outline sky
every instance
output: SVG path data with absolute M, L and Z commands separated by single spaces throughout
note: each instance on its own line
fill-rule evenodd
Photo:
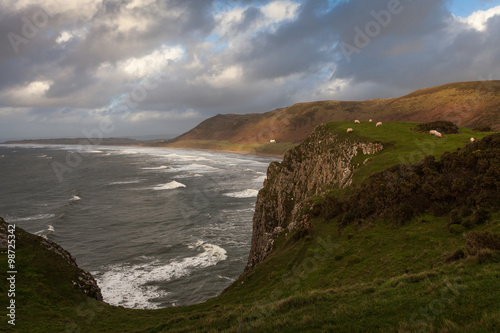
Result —
M 322 100 L 357 100 L 398 97 L 418 89 L 453 82 L 500 79 L 500 0 L 316 0 L 306 1 L 284 0 L 263 1 L 241 0 L 0 0 L 0 140 L 28 138 L 75 137 L 128 137 L 181 134 L 204 120 L 217 114 L 260 113 L 302 102 Z

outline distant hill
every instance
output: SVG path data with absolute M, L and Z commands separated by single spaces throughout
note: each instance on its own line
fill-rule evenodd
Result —
M 57 138 L 55 139 L 39 139 L 19 140 L 7 141 L 3 143 L 8 144 L 33 144 L 66 145 L 136 145 L 142 142 L 137 140 L 128 138 L 89 138 L 91 139 L 83 138 Z
M 174 147 L 215 149 L 220 150 L 231 150 L 230 145 L 238 145 L 232 150 L 252 150 L 259 151 L 259 147 L 250 146 L 269 143 L 271 139 L 283 143 L 299 144 L 320 124 L 333 121 L 351 121 L 358 119 L 363 122 L 367 122 L 372 118 L 374 122 L 403 121 L 427 122 L 438 120 L 449 120 L 460 126 L 473 127 L 488 125 L 495 130 L 500 130 L 500 81 L 478 81 L 471 82 L 454 83 L 419 90 L 402 97 L 396 98 L 361 101 L 325 101 L 302 103 L 260 114 L 235 115 L 237 114 L 217 115 L 204 121 L 191 130 L 170 141 L 166 141 L 161 145 Z

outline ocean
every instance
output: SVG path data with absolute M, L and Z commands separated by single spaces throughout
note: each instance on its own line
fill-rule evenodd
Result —
M 6 221 L 33 233 L 57 242 L 72 254 L 80 267 L 92 273 L 101 288 L 105 302 L 129 308 L 152 309 L 199 303 L 216 296 L 242 273 L 249 253 L 252 230 L 252 220 L 257 194 L 265 179 L 267 167 L 273 158 L 201 151 L 157 148 L 96 146 L 0 145 L 0 214 Z

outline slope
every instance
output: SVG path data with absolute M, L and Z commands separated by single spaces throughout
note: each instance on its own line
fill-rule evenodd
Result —
M 204 121 L 191 130 L 173 140 L 157 144 L 171 147 L 194 148 L 248 152 L 282 154 L 292 146 L 300 143 L 320 124 L 333 121 L 352 121 L 356 118 L 365 123 L 370 119 L 377 121 L 408 121 L 425 122 L 439 120 L 449 120 L 461 126 L 473 127 L 488 125 L 496 130 L 500 130 L 500 81 L 479 81 L 471 82 L 453 83 L 437 87 L 421 89 L 400 98 L 382 99 L 355 102 L 329 101 L 302 103 L 261 114 L 235 115 L 237 114 L 218 115 Z M 269 144 L 270 140 L 276 140 L 279 144 Z

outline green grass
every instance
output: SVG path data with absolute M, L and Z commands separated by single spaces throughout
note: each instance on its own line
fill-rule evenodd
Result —
M 393 165 L 414 163 L 419 161 L 428 155 L 434 155 L 438 161 L 442 153 L 455 150 L 462 147 L 470 142 L 470 138 L 473 137 L 478 140 L 494 133 L 492 132 L 476 132 L 468 128 L 460 128 L 459 134 L 452 134 L 444 135 L 440 138 L 413 130 L 418 123 L 404 122 L 395 122 L 385 123 L 380 127 L 376 127 L 374 123 L 365 122 L 360 124 L 355 124 L 352 122 L 334 122 L 328 124 L 329 128 L 341 138 L 349 138 L 367 142 L 378 142 L 383 144 L 384 149 L 376 155 L 358 155 L 354 162 L 360 165 L 353 178 L 353 184 L 360 183 L 373 174 L 381 171 Z M 347 128 L 353 128 L 353 133 L 347 133 Z M 364 159 L 371 159 L 363 166 Z
M 16 328 L 18 332 L 70 331 L 95 332 L 186 332 L 295 331 L 299 328 L 309 331 L 335 331 L 346 332 L 361 331 L 416 332 L 423 325 L 432 331 L 450 330 L 454 332 L 493 331 L 500 326 L 500 294 L 498 287 L 500 255 L 497 250 L 488 260 L 479 263 L 477 256 L 447 264 L 443 260 L 457 249 L 465 249 L 465 241 L 462 235 L 453 234 L 447 231 L 445 221 L 428 215 L 397 229 L 383 222 L 361 228 L 354 225 L 340 232 L 336 221 L 314 221 L 314 234 L 304 239 L 294 240 L 293 235 L 282 235 L 277 241 L 275 250 L 263 263 L 244 276 L 223 295 L 199 305 L 158 310 L 133 310 L 110 306 L 87 298 L 68 285 L 70 270 L 48 253 L 39 254 L 40 249 L 27 245 L 33 241 L 22 242 L 17 256 L 20 262 L 18 280 L 18 316 Z M 474 229 L 500 232 L 500 223 L 498 213 L 488 223 Z M 5 267 L 5 256 L 0 262 Z M 5 327 L 5 320 L 0 327 Z
M 447 226 L 448 217 L 420 216 L 401 226 L 382 220 L 340 228 L 337 220 L 313 219 L 311 232 L 306 237 L 297 237 L 296 233 L 283 233 L 276 239 L 274 249 L 264 261 L 246 273 L 220 296 L 198 305 L 157 310 L 135 310 L 111 306 L 86 297 L 70 283 L 76 276 L 76 269 L 64 263 L 56 256 L 40 247 L 37 237 L 18 231 L 16 262 L 18 266 L 16 302 L 18 314 L 15 327 L 7 325 L 5 315 L 0 324 L 0 331 L 17 332 L 293 332 L 301 331 L 316 332 L 492 332 L 500 330 L 500 291 L 498 284 L 500 277 L 500 251 L 491 251 L 448 263 L 446 259 L 458 250 L 466 250 L 466 241 L 461 233 L 452 233 Z M 415 162 L 430 153 L 437 155 L 464 146 L 472 135 L 478 140 L 490 133 L 478 133 L 462 128 L 461 133 L 437 139 L 411 130 L 413 123 L 386 123 L 379 129 L 374 124 L 332 123 L 328 126 L 341 137 L 384 143 L 385 150 L 370 157 L 370 162 L 357 170 L 354 180 L 358 183 L 370 175 L 413 156 Z M 493 211 L 488 221 L 471 229 L 500 233 L 500 212 Z M 5 268 L 0 273 L 0 294 L 6 295 Z M 0 266 L 6 268 L 6 255 L 0 255 Z M 7 297 L 2 297 L 0 306 L 5 310 Z M 347 127 L 355 128 L 355 133 L 346 134 Z M 230 148 L 232 143 L 217 143 Z M 338 194 L 343 190 L 333 189 Z

